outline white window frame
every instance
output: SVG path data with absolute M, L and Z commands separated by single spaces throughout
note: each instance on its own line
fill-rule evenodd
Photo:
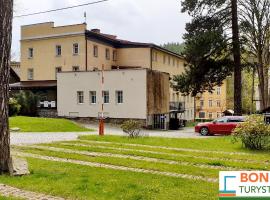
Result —
M 80 50 L 79 49 L 79 44 L 78 43 L 74 43 L 73 46 L 73 55 L 79 55 Z M 77 48 L 77 53 L 76 51 Z M 76 46 L 77 46 L 77 47 L 76 48 Z
M 107 90 L 102 92 L 103 102 L 105 104 L 109 104 L 110 102 L 110 92 Z M 105 101 L 107 96 L 108 100 L 107 98 L 108 101 Z M 104 94 L 107 93 L 107 95 Z
M 105 56 L 106 60 L 110 60 L 110 56 L 111 58 L 110 54 L 110 50 L 111 49 L 107 48 L 105 50 Z
M 28 48 L 28 58 L 31 59 L 34 57 L 34 50 L 31 46 L 31 48 Z
M 77 104 L 80 105 L 84 104 L 84 92 L 82 91 L 77 91 Z M 80 99 L 81 98 L 83 99 Z M 82 101 L 81 102 L 81 100 L 82 100 Z
M 217 100 L 217 107 L 219 107 L 220 109 L 221 105 L 221 101 L 219 100 Z
M 97 58 L 98 58 L 98 45 L 93 45 L 93 56 Z
M 89 94 L 90 104 L 94 105 L 97 104 L 97 92 L 95 91 L 90 91 Z M 94 100 L 93 102 L 93 98 L 94 96 Z
M 208 106 L 211 107 L 213 107 L 213 100 L 209 100 L 208 102 Z
M 116 103 L 119 104 L 123 104 L 124 102 L 124 95 L 123 90 L 117 90 L 116 93 Z M 122 101 L 119 101 L 119 97 L 120 99 Z M 122 95 L 119 95 L 120 94 Z
M 113 61 L 117 61 L 117 50 L 113 50 Z
M 58 57 L 62 56 L 62 46 L 60 45 L 56 45 L 55 50 L 57 58 Z M 60 52 L 60 54 L 58 53 Z M 59 50 L 60 48 L 60 51 Z
M 217 95 L 221 95 L 221 87 L 217 87 Z
M 34 80 L 34 69 L 32 68 L 28 68 L 27 73 L 27 79 L 30 80 Z

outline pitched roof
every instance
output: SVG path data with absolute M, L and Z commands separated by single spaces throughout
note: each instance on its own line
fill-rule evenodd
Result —
M 97 40 L 103 42 L 112 46 L 116 48 L 153 48 L 164 52 L 177 57 L 183 59 L 185 58 L 181 55 L 176 53 L 157 45 L 152 43 L 148 43 L 134 42 L 126 40 L 118 39 L 117 36 L 113 35 L 105 34 L 98 31 L 100 30 L 96 29 L 92 29 L 91 31 L 87 30 L 86 33 L 86 37 L 93 40 Z

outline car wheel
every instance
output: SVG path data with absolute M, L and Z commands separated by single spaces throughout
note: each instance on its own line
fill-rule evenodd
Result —
M 209 129 L 205 127 L 204 127 L 200 129 L 200 133 L 202 136 L 206 136 L 209 135 Z

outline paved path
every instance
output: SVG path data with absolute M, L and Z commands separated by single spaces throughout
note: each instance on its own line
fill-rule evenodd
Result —
M 77 136 L 86 135 L 98 135 L 98 124 L 84 124 L 85 127 L 96 130 L 97 131 L 89 132 L 76 132 L 56 133 L 58 132 L 52 133 L 11 133 L 11 144 L 15 145 L 18 144 L 33 144 L 48 143 L 62 141 L 70 141 L 75 140 L 79 137 Z M 149 130 L 142 130 L 142 135 L 152 137 L 178 138 L 199 138 L 203 139 L 206 138 L 210 138 L 208 137 L 204 137 L 197 133 L 195 133 L 193 128 L 185 128 L 185 129 L 175 131 L 171 131 Z M 105 128 L 105 134 L 110 135 L 118 135 L 122 136 L 125 135 L 122 130 L 118 127 L 115 127 L 110 125 L 106 125 Z M 214 136 L 209 136 L 212 137 Z
M 6 185 L 2 184 L 0 184 L 0 193 L 2 196 L 9 197 L 15 197 L 23 199 L 32 200 L 64 200 L 64 198 L 58 197 L 56 197 L 40 193 L 33 192 L 25 190 L 20 189 Z

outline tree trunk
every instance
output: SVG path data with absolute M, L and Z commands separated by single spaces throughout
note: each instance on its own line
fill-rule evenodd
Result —
M 235 114 L 240 115 L 242 115 L 242 76 L 241 71 L 242 73 L 241 66 L 241 58 L 240 47 L 239 32 L 238 15 L 237 0 L 231 0 L 232 21 L 232 25 L 233 43 L 233 53 L 235 66 L 234 67 L 234 108 Z
M 8 114 L 9 87 L 9 82 L 10 60 L 11 45 L 12 29 L 13 7 L 13 0 L 0 0 L 0 174 L 6 173 L 10 173 L 10 165 L 11 161 L 10 150 L 10 137 L 9 133 Z

